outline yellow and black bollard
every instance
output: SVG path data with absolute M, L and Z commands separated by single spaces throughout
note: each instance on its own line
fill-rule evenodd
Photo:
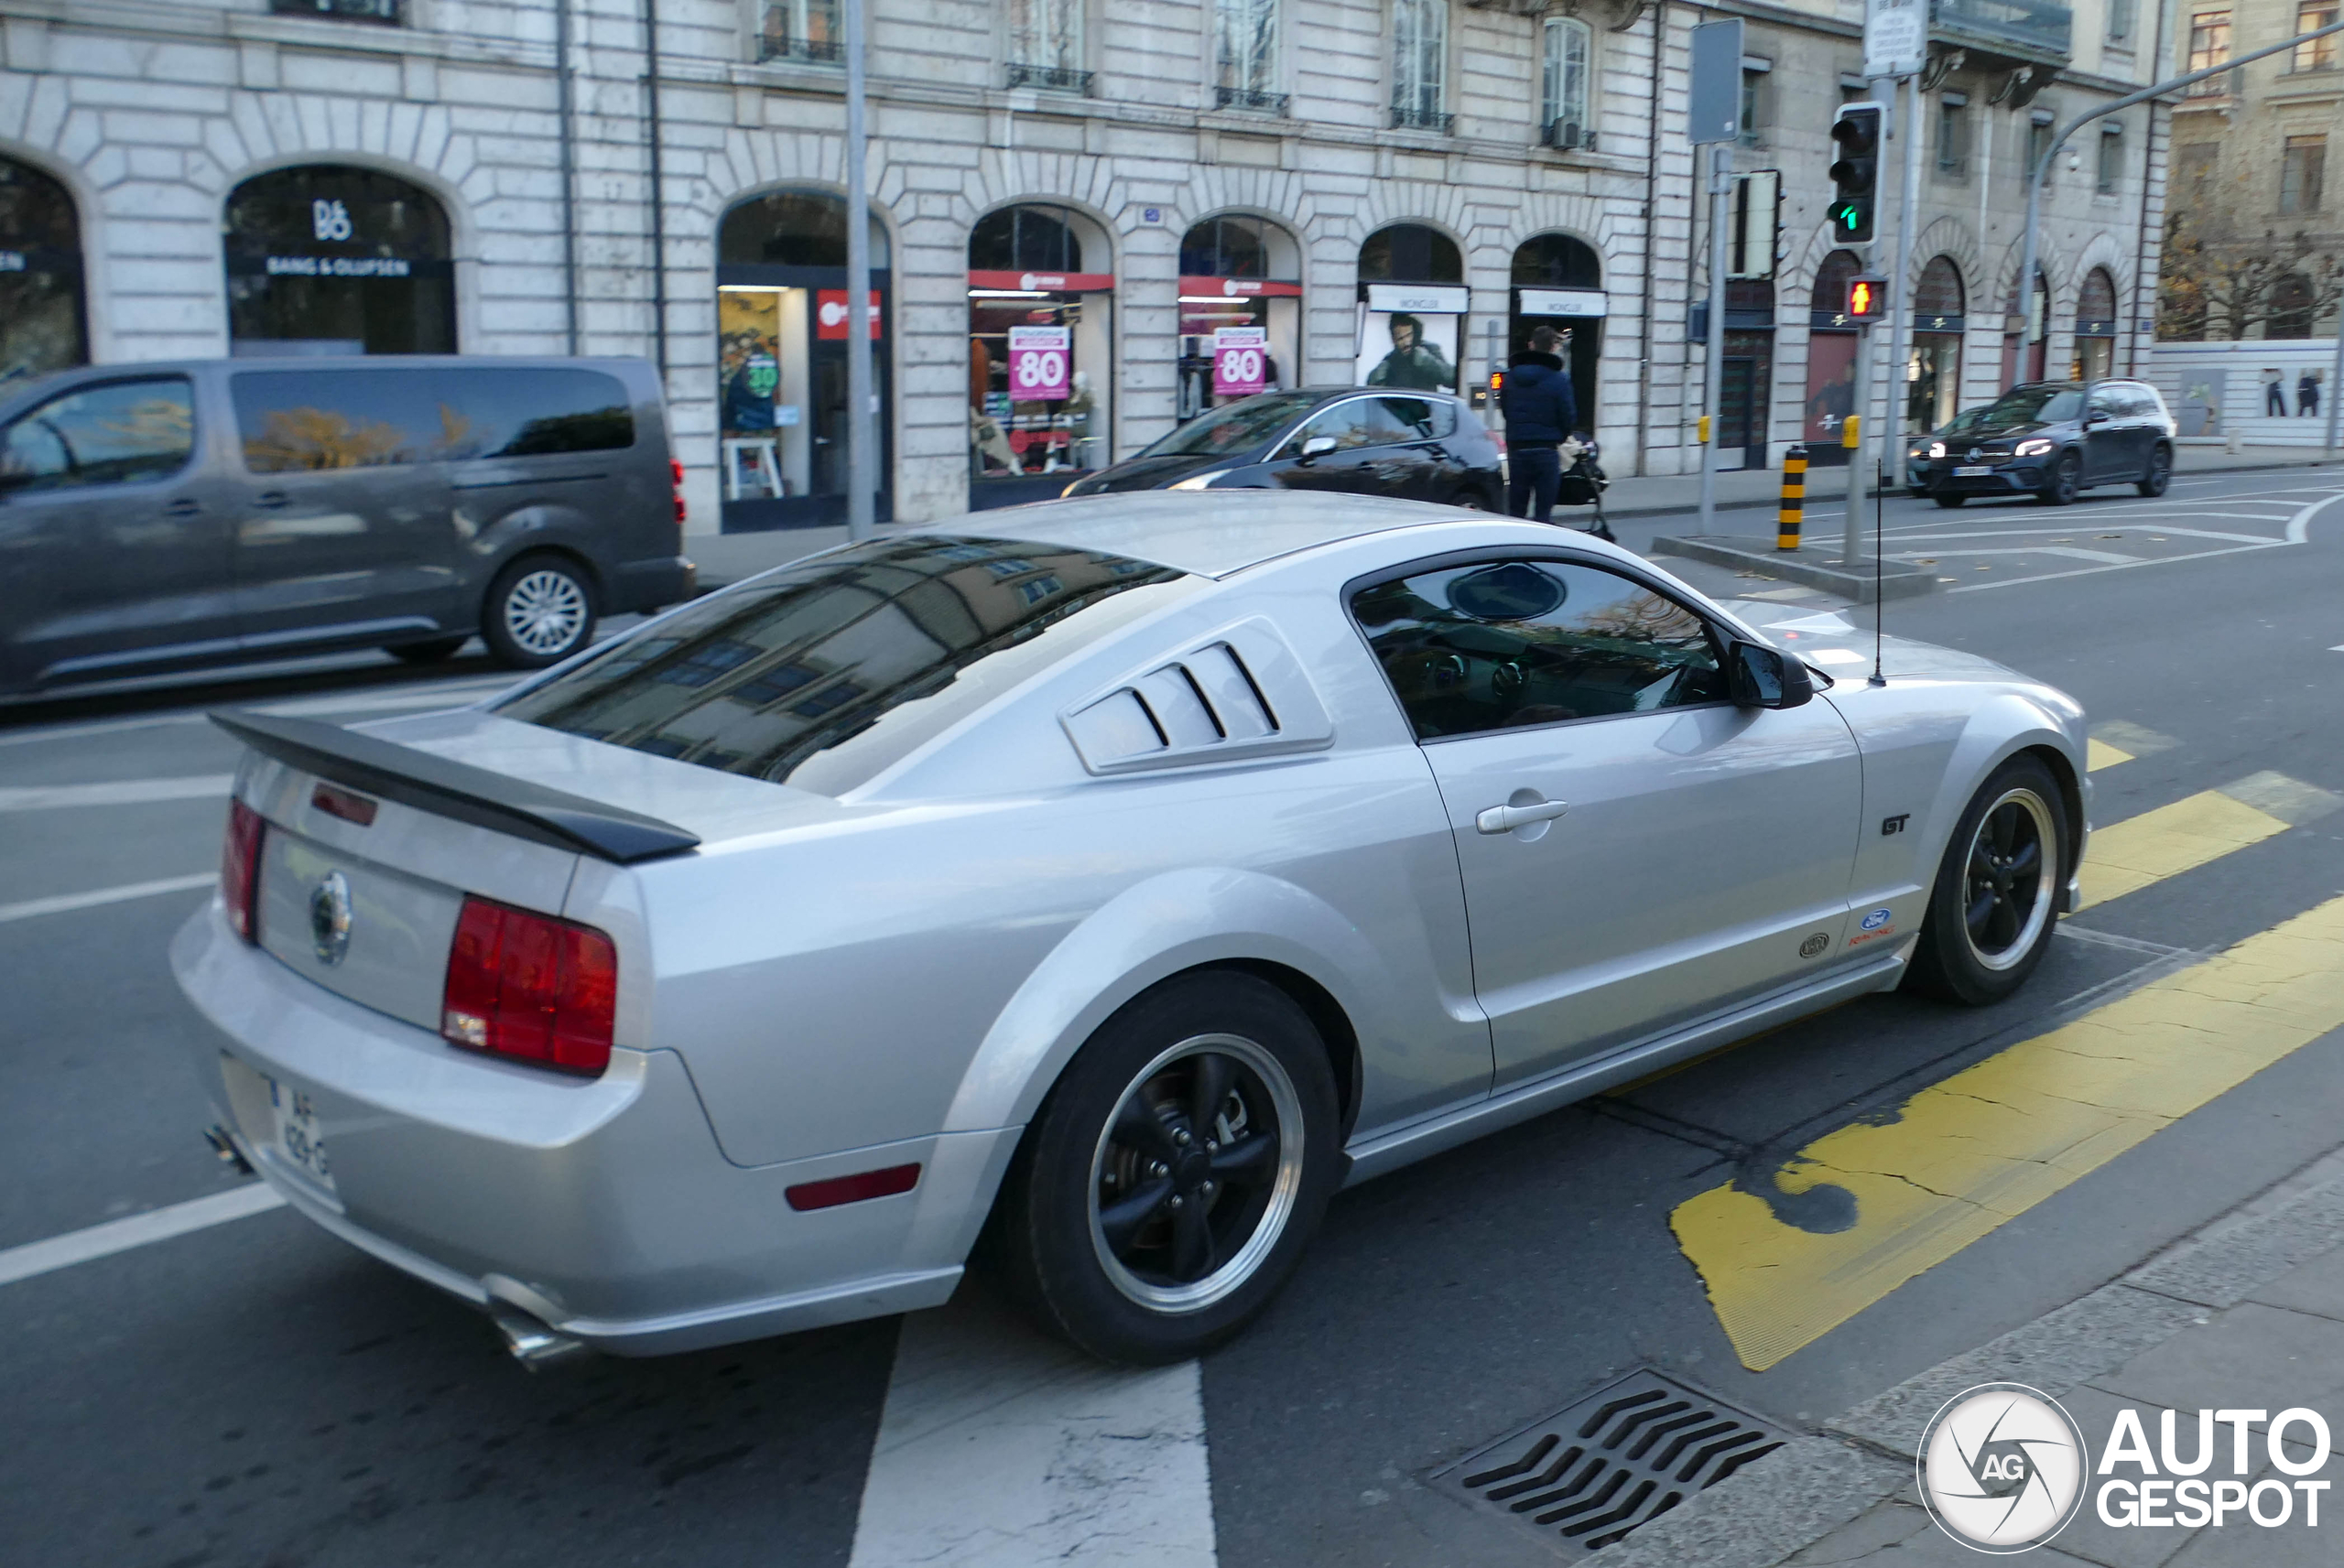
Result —
M 1785 454 L 1778 521 L 1778 550 L 1797 550 L 1801 542 L 1807 455 L 1805 446 L 1794 444 Z

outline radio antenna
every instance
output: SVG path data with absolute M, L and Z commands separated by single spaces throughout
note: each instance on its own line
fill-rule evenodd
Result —
M 1874 565 L 1875 587 L 1874 609 L 1875 631 L 1875 665 L 1868 684 L 1879 687 L 1886 684 L 1883 665 L 1883 640 L 1882 621 L 1884 606 L 1883 593 L 1884 532 L 1884 506 L 1887 487 L 1886 483 L 1883 454 L 1876 470 Z

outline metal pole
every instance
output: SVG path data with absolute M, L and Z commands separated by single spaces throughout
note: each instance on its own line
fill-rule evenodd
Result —
M 1892 331 L 1884 389 L 1886 396 L 1879 450 L 1882 490 L 1904 483 L 1905 470 L 1902 457 L 1904 402 L 1912 332 L 1911 261 L 1918 211 L 1922 143 L 1921 94 L 1918 77 L 1907 78 L 1906 110 L 1902 133 L 1906 137 L 1904 181 L 1899 213 L 1895 264 L 1891 281 L 1890 305 Z
M 870 292 L 869 221 L 866 170 L 864 0 L 842 0 L 846 88 L 845 181 L 847 189 L 847 351 L 848 534 L 851 540 L 868 540 L 874 534 L 874 496 L 877 470 L 873 409 L 873 373 L 870 330 L 866 313 Z
M 562 261 L 564 276 L 566 352 L 573 357 L 580 352 L 580 310 L 576 238 L 576 173 L 574 142 L 575 103 L 571 59 L 572 21 L 570 0 L 556 0 L 556 77 L 559 121 L 558 150 L 561 192 Z
M 646 116 L 654 345 L 663 396 L 666 393 L 669 360 L 664 209 L 663 138 L 659 81 L 662 68 L 658 39 L 657 0 L 644 0 L 645 108 Z
M 2027 204 L 2017 291 L 2022 324 L 2031 313 L 2033 280 L 2037 261 L 2042 178 L 2068 137 L 2084 124 L 2273 54 L 2288 50 L 2307 40 L 2344 30 L 2344 19 L 2212 66 L 2165 80 L 2074 118 L 2055 130 L 2041 158 L 2027 171 Z M 2024 329 L 2022 325 L 2020 359 L 2022 369 L 2025 360 Z M 2045 332 L 2047 340 L 2047 308 Z
M 2339 403 L 2337 395 L 2339 386 L 2344 386 L 2344 306 L 2340 306 L 2336 358 L 2324 394 L 2328 406 L 2328 412 L 2324 455 L 2331 459 L 2339 444 Z
M 1847 453 L 1848 473 L 1843 523 L 1841 564 L 1851 568 L 1861 557 L 1861 511 L 1865 493 L 1865 457 L 1875 425 L 1870 405 L 1871 366 L 1873 346 L 1871 328 L 1859 324 L 1851 406 L 1858 422 L 1859 440 Z
M 1730 153 L 1725 143 L 1712 145 L 1710 180 L 1711 196 L 1709 289 L 1707 353 L 1707 383 L 1703 403 L 1709 438 L 1702 445 L 1698 533 L 1705 535 L 1712 532 L 1718 450 L 1722 438 L 1722 386 L 1724 351 Z

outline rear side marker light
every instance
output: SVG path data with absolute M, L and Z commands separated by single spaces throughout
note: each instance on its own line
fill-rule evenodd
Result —
M 675 521 L 680 526 L 687 522 L 687 504 L 684 494 L 684 468 L 680 460 L 670 458 L 670 462 Z
M 313 787 L 311 805 L 323 814 L 363 827 L 371 826 L 377 814 L 379 802 L 332 784 L 321 783 Z
M 906 1193 L 915 1187 L 921 1166 L 916 1162 L 787 1187 L 785 1199 L 793 1210 L 804 1212 Z
M 232 797 L 223 847 L 221 884 L 222 901 L 230 925 L 239 937 L 248 944 L 257 944 L 260 935 L 257 905 L 258 884 L 265 821 L 240 799 Z
M 441 1034 L 457 1046 L 582 1076 L 598 1076 L 607 1068 L 613 1035 L 617 969 L 614 946 L 607 935 L 590 927 L 477 898 L 465 900 L 450 952 L 444 992 Z

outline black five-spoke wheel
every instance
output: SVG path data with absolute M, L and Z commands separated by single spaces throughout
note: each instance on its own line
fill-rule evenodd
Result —
M 1982 966 L 1995 969 L 2005 968 L 2026 951 L 2049 916 L 2055 894 L 2046 853 L 2046 842 L 2055 841 L 2048 805 L 2029 789 L 2010 789 L 1986 813 L 1974 834 L 1968 862 L 1963 919 L 1970 948 Z
M 2017 990 L 2046 951 L 2072 858 L 2061 786 L 2043 757 L 2023 752 L 2002 763 L 1972 797 L 1946 845 L 1906 979 L 1915 989 L 1972 1006 L 1998 1001 Z
M 1242 1285 L 1273 1248 L 1291 1211 L 1301 1176 L 1302 1151 L 1289 1136 L 1301 1121 L 1295 1088 L 1283 1066 L 1259 1045 L 1233 1035 L 1215 1034 L 1178 1042 L 1148 1065 L 1128 1089 L 1099 1141 L 1094 1160 L 1092 1225 L 1101 1267 L 1119 1292 L 1147 1308 L 1179 1311 L 1208 1305 Z

